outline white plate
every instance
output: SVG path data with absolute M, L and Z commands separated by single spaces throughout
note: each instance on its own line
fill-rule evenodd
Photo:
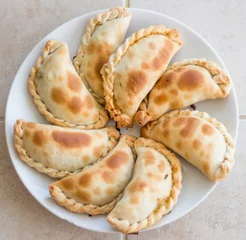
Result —
M 88 19 L 94 16 L 98 12 L 92 12 L 74 19 L 57 28 L 43 39 L 29 54 L 21 66 L 15 77 L 9 96 L 6 111 L 6 123 L 5 127 L 7 143 L 11 159 L 18 174 L 23 183 L 36 200 L 51 212 L 61 218 L 69 221 L 78 226 L 95 231 L 106 232 L 116 232 L 106 220 L 106 216 L 96 216 L 90 217 L 85 214 L 76 214 L 70 212 L 56 204 L 51 198 L 48 191 L 48 185 L 54 180 L 43 174 L 39 173 L 35 170 L 29 167 L 19 159 L 14 149 L 13 142 L 13 126 L 16 120 L 20 118 L 29 121 L 33 121 L 39 123 L 47 123 L 43 116 L 39 113 L 28 91 L 27 85 L 27 81 L 30 70 L 36 61 L 47 41 L 51 39 L 65 40 L 68 44 L 71 58 L 75 56 Z M 191 29 L 180 22 L 160 13 L 139 9 L 128 9 L 133 14 L 128 33 L 128 36 L 141 28 L 148 27 L 149 25 L 162 24 L 170 28 L 177 28 L 183 37 L 184 45 L 180 52 L 173 58 L 172 62 L 188 58 L 205 58 L 216 62 L 226 69 L 221 59 L 215 51 L 204 39 Z M 216 185 L 207 180 L 202 173 L 186 162 L 182 160 L 183 168 L 183 188 L 177 204 L 173 209 L 171 213 L 164 217 L 156 224 L 151 229 L 165 225 L 179 218 L 191 210 L 204 200 L 205 197 L 214 189 Z M 238 108 L 235 90 L 233 87 L 230 95 L 225 99 L 213 100 L 209 100 L 196 104 L 198 110 L 207 112 L 213 117 L 224 123 L 228 130 L 236 140 L 238 128 Z M 129 132 L 138 134 L 137 127 Z

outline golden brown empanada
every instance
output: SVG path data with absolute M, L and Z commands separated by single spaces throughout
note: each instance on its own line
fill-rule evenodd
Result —
M 95 130 L 85 130 L 65 128 L 49 125 L 38 124 L 31 122 L 26 122 L 21 120 L 17 120 L 14 130 L 15 148 L 20 158 L 31 167 L 33 167 L 40 172 L 45 173 L 50 176 L 56 178 L 61 178 L 71 174 L 90 164 L 94 163 L 103 157 L 107 155 L 116 144 L 119 137 L 119 132 L 112 126 L 106 128 Z
M 104 65 L 101 72 L 104 80 L 104 92 L 106 104 L 106 108 L 109 112 L 111 117 L 118 123 L 118 126 L 131 126 L 133 121 L 134 116 L 141 102 L 146 96 L 163 73 L 174 54 L 182 47 L 182 41 L 178 31 L 174 29 L 170 29 L 166 28 L 162 25 L 159 26 L 151 26 L 145 29 L 142 29 L 126 39 L 125 43 L 118 48 L 115 54 L 111 55 L 108 63 Z
M 123 41 L 129 25 L 131 19 L 131 15 L 126 9 L 122 8 L 114 8 L 107 12 L 97 14 L 94 18 L 91 18 L 88 22 L 86 29 L 85 34 L 82 39 L 82 43 L 78 51 L 77 57 L 73 60 L 77 71 L 85 83 L 91 91 L 93 95 L 100 104 L 105 104 L 104 96 L 103 81 L 100 71 L 103 65 L 108 62 L 109 56 L 115 52 L 118 47 Z
M 155 121 L 150 122 L 141 129 L 141 136 L 153 139 L 166 145 L 166 146 L 180 155 L 203 172 L 211 181 L 215 182 L 226 177 L 234 165 L 234 157 L 233 159 L 234 148 L 233 139 L 223 124 L 212 118 L 207 113 L 196 111 L 183 110 L 181 111 L 173 111 L 167 114 L 165 114 Z
M 133 233 L 145 228 L 149 227 L 157 222 L 162 216 L 166 214 L 172 209 L 176 202 L 181 189 L 181 181 L 182 177 L 181 170 L 181 166 L 180 162 L 176 156 L 168 150 L 167 150 L 165 146 L 150 139 L 141 138 L 135 141 L 134 146 L 137 156 L 137 160 L 134 169 L 132 179 L 124 191 L 121 199 L 107 217 L 107 220 L 116 228 L 125 233 Z
M 180 62 L 177 62 L 168 67 L 167 70 L 153 88 L 141 104 L 139 110 L 135 116 L 135 121 L 141 126 L 145 125 L 147 122 L 155 120 L 161 116 L 164 113 L 170 110 L 174 110 L 185 107 L 203 100 L 208 99 L 224 98 L 229 94 L 231 87 L 231 82 L 229 77 L 216 63 L 207 61 L 204 59 L 187 59 Z
M 68 47 L 66 43 L 59 41 L 52 40 L 47 42 L 42 54 L 38 59 L 35 66 L 32 68 L 29 80 L 29 90 L 39 110 L 46 118 L 50 122 L 60 126 L 78 128 L 84 129 L 101 128 L 105 126 L 108 120 L 108 117 L 106 112 L 96 101 L 80 78 L 71 62 L 69 55 Z
M 65 207 L 70 211 L 80 213 L 87 213 L 93 215 L 108 213 L 114 207 L 117 202 L 121 198 L 121 194 L 131 178 L 135 157 L 132 148 L 135 137 L 127 135 L 124 135 L 120 140 L 116 147 L 103 159 L 99 162 L 90 167 L 86 168 L 79 173 L 73 175 L 51 184 L 49 188 L 51 195 L 57 203 Z

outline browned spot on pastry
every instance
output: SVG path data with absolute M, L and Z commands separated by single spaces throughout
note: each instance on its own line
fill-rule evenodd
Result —
M 169 130 L 165 129 L 162 134 L 162 135 L 164 138 L 168 138 L 169 136 Z
M 194 139 L 192 143 L 193 148 L 196 150 L 198 150 L 200 148 L 202 144 L 200 140 L 198 139 Z
M 26 127 L 33 129 L 36 128 L 37 124 L 35 123 L 29 122 L 27 122 L 25 123 Z
M 205 156 L 205 152 L 203 150 L 200 152 L 200 156 L 203 157 Z
M 63 47 L 61 47 L 57 50 L 59 55 L 61 56 L 66 55 L 67 55 L 67 49 L 64 45 Z
M 24 133 L 24 137 L 28 138 L 29 137 L 31 136 L 31 132 L 29 130 L 25 130 Z
M 168 128 L 170 125 L 171 121 L 169 120 L 168 120 L 162 123 L 162 129 Z
M 167 95 L 163 93 L 159 95 L 158 95 L 154 98 L 154 102 L 158 105 L 161 105 L 167 102 L 168 102 L 169 99 Z
M 88 109 L 92 109 L 94 107 L 94 103 L 92 99 L 88 94 L 85 98 L 85 105 L 87 108 Z
M 130 203 L 133 204 L 138 204 L 140 202 L 138 196 L 132 196 L 130 200 Z
M 200 123 L 199 119 L 193 118 L 187 118 L 186 121 L 186 126 L 181 130 L 180 135 L 183 137 L 192 137 L 194 134 L 196 130 Z
M 110 156 L 106 163 L 109 168 L 113 169 L 120 168 L 121 166 L 126 164 L 128 160 L 128 154 L 126 152 L 122 151 L 117 151 L 112 155 Z
M 80 177 L 79 180 L 79 185 L 83 187 L 89 187 L 91 185 L 92 181 L 92 175 L 87 173 L 86 173 Z
M 102 153 L 105 148 L 105 145 L 104 144 L 94 147 L 93 151 L 93 155 L 97 158 L 99 158 L 100 157 Z
M 97 188 L 93 189 L 93 193 L 96 195 L 100 195 L 101 194 L 101 190 L 98 186 Z
M 143 192 L 148 186 L 148 184 L 146 182 L 139 179 L 136 180 L 130 184 L 129 188 L 129 192 Z
M 210 167 L 209 163 L 205 163 L 203 167 L 203 170 L 205 174 L 209 175 L 210 171 Z
M 174 100 L 176 101 L 172 101 L 170 104 L 170 109 L 177 109 L 182 108 L 181 102 L 178 100 Z
M 173 46 L 170 40 L 165 40 L 164 42 L 164 46 L 160 49 L 156 56 L 155 56 L 151 62 L 142 62 L 142 64 L 141 64 L 144 69 L 157 70 L 161 69 L 168 61 L 170 57 L 170 53 L 172 52 L 173 48 Z
M 99 133 L 100 132 L 95 132 L 95 137 L 99 138 L 99 139 L 103 138 L 103 134 Z
M 86 203 L 90 203 L 91 198 L 91 194 L 88 192 L 84 190 L 81 190 L 81 189 L 77 191 L 77 197 L 80 202 Z
M 79 148 L 84 146 L 88 146 L 91 144 L 92 140 L 92 138 L 88 135 L 86 133 L 70 132 L 57 131 L 53 131 L 52 134 L 53 139 L 59 144 L 63 147 L 68 148 Z
M 58 79 L 57 77 L 58 81 L 62 82 L 63 80 L 63 76 L 58 76 Z
M 74 185 L 74 182 L 72 178 L 71 177 L 67 177 L 67 178 L 62 179 L 59 183 L 63 189 L 64 188 L 65 190 L 69 190 L 73 189 Z
M 90 61 L 88 61 L 87 66 L 89 68 L 91 68 L 92 64 L 92 62 Z M 87 72 L 88 72 L 88 71 L 87 70 Z
M 152 50 L 156 49 L 156 47 L 155 43 L 151 42 L 149 44 L 148 42 L 148 47 Z
M 148 151 L 144 154 L 145 162 L 145 164 L 146 166 L 154 164 L 156 160 L 155 157 L 155 156 L 152 152 Z
M 139 71 L 133 71 L 128 73 L 128 77 L 126 89 L 127 89 L 128 93 L 129 96 L 132 97 L 139 93 L 144 87 L 147 83 L 147 74 L 146 76 L 145 72 Z
M 160 161 L 162 162 L 158 165 L 158 168 L 160 172 L 164 172 L 164 171 L 166 168 L 165 162 L 164 161 Z
M 95 50 L 96 44 L 94 41 L 91 41 L 87 49 L 87 54 L 91 55 L 92 54 L 93 54 L 96 49 Z
M 115 192 L 115 188 L 110 187 L 106 189 L 106 193 L 110 196 L 112 196 Z
M 206 135 L 211 136 L 209 135 L 213 135 L 214 131 L 215 131 L 213 127 L 212 126 L 208 124 L 204 124 L 202 127 L 202 132 Z
M 67 100 L 67 95 L 66 91 L 62 88 L 58 87 L 53 87 L 51 91 L 51 96 L 52 100 L 56 103 L 61 104 L 65 103 Z
M 93 75 L 92 71 L 88 70 L 86 72 L 86 77 L 89 79 L 93 79 Z
M 101 173 L 103 180 L 107 183 L 114 183 L 116 177 L 115 173 L 111 170 L 105 170 Z
M 72 113 L 77 114 L 80 112 L 83 106 L 83 102 L 82 101 L 79 97 L 75 96 L 69 101 L 68 106 L 68 108 Z
M 86 156 L 83 156 L 82 159 L 83 163 L 86 164 L 89 162 L 90 158 L 87 154 Z
M 182 146 L 182 142 L 181 141 L 177 141 L 179 142 L 176 142 L 176 146 L 178 150 L 181 150 Z
M 178 90 L 173 88 L 174 89 L 170 89 L 170 93 L 175 96 L 179 95 L 178 94 Z
M 33 142 L 35 145 L 40 147 L 44 145 L 46 142 L 47 141 L 45 133 L 41 131 L 35 131 L 33 137 Z
M 172 86 L 173 77 L 173 73 L 171 72 L 167 72 L 169 73 L 165 73 L 156 84 L 154 88 L 155 89 L 162 90 L 167 89 L 171 84 Z
M 204 83 L 203 76 L 200 72 L 192 70 L 188 70 L 184 72 L 183 72 L 178 82 L 178 86 L 181 90 L 188 91 L 192 91 L 197 89 L 201 87 L 202 87 L 203 83 Z
M 74 92 L 79 92 L 81 90 L 82 84 L 81 80 L 78 75 L 76 75 L 70 71 L 67 71 L 67 75 L 68 85 L 69 89 L 73 91 Z
M 180 118 L 176 118 L 173 123 L 173 126 L 178 127 L 179 127 L 185 124 L 186 122 L 186 118 L 182 117 L 178 117 Z

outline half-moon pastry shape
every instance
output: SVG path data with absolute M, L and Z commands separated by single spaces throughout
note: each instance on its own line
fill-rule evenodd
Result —
M 118 48 L 115 54 L 111 55 L 107 64 L 105 64 L 101 71 L 104 81 L 104 92 L 106 104 L 106 108 L 109 112 L 111 117 L 116 121 L 119 127 L 123 126 L 130 127 L 132 126 L 134 116 L 138 109 L 140 104 L 166 69 L 166 68 L 174 54 L 182 47 L 182 40 L 178 31 L 174 29 L 170 29 L 166 28 L 162 25 L 158 26 L 151 26 L 145 29 L 142 29 L 135 33 L 130 37 L 126 39 L 125 43 Z
M 149 227 L 157 222 L 160 218 L 171 210 L 177 201 L 181 188 L 181 181 L 182 177 L 181 170 L 181 166 L 180 162 L 173 152 L 172 154 L 165 146 L 150 139 L 139 138 L 134 144 L 135 150 L 137 154 L 137 160 L 134 169 L 132 179 L 125 189 L 121 199 L 107 217 L 107 220 L 117 229 L 125 233 L 133 233 L 145 228 Z
M 81 79 L 75 69 L 70 60 L 68 47 L 66 43 L 60 41 L 52 40 L 47 42 L 42 54 L 38 59 L 35 65 L 32 69 L 29 79 L 29 90 L 39 110 L 46 118 L 50 122 L 58 126 L 78 128 L 84 129 L 101 128 L 105 126 L 108 120 L 108 116 L 105 110 L 98 104 Z
M 176 110 L 162 116 L 158 119 L 152 122 L 150 122 L 141 129 L 141 136 L 153 139 L 164 144 L 169 148 L 179 154 L 189 162 L 202 171 L 207 178 L 214 182 L 218 181 L 226 177 L 234 165 L 234 160 L 233 156 L 234 152 L 234 144 L 231 136 L 223 124 L 212 118 L 206 113 L 202 112 L 185 110 L 179 111 Z
M 100 71 L 103 65 L 108 62 L 109 56 L 115 52 L 117 48 L 121 45 L 124 39 L 131 19 L 131 15 L 126 9 L 122 8 L 114 8 L 109 11 L 97 14 L 97 15 L 89 20 L 86 29 L 85 34 L 82 39 L 82 43 L 78 51 L 77 57 L 74 60 L 74 64 L 77 71 L 87 86 L 91 91 L 93 95 L 100 104 L 105 104 L 104 96 L 103 81 Z
M 104 214 L 110 212 L 117 202 L 121 198 L 121 194 L 131 178 L 135 159 L 135 156 L 132 150 L 133 144 L 136 138 L 128 135 L 124 135 L 116 146 L 107 156 L 97 163 L 91 166 L 86 168 L 79 173 L 73 175 L 65 178 L 57 182 L 52 183 L 49 188 L 51 195 L 56 202 L 62 206 L 66 207 L 70 211 L 80 213 L 87 213 L 93 215 Z
M 148 95 L 142 102 L 138 111 L 135 116 L 135 121 L 141 126 L 145 125 L 147 122 L 155 120 L 168 111 L 183 108 L 200 101 L 211 99 L 224 98 L 229 94 L 231 87 L 231 81 L 229 77 L 216 63 L 207 61 L 204 59 L 187 59 L 180 62 L 177 62 L 168 67 L 167 70 L 158 81 Z
M 14 127 L 14 132 L 15 148 L 21 160 L 22 160 L 31 167 L 54 178 L 61 178 L 70 175 L 88 165 L 96 162 L 101 158 L 107 155 L 116 144 L 119 137 L 119 132 L 112 126 L 106 128 L 95 130 L 85 130 L 65 128 L 49 125 L 38 124 L 31 122 L 26 122 L 18 119 Z

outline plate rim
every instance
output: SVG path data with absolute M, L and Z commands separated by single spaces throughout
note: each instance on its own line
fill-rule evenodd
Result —
M 14 156 L 12 154 L 11 149 L 14 145 L 7 136 L 9 134 L 8 131 L 7 121 L 8 117 L 8 111 L 10 104 L 10 96 L 13 90 L 13 86 L 16 79 L 24 63 L 30 55 L 32 55 L 38 45 L 42 42 L 44 38 L 68 24 L 73 21 L 82 17 L 85 17 L 92 14 L 97 15 L 95 14 L 102 12 L 107 11 L 111 8 L 105 8 L 107 9 L 102 9 L 85 13 L 69 20 L 60 25 L 44 36 L 38 42 L 26 56 L 19 67 L 14 77 L 8 94 L 6 106 L 5 111 L 5 139 L 10 159 L 18 176 L 22 183 L 35 200 L 47 210 L 59 218 L 67 221 L 73 224 L 78 227 L 86 229 L 92 231 L 102 233 L 114 233 L 123 234 L 117 230 L 113 231 L 106 230 L 102 231 L 98 230 L 92 227 L 81 227 L 75 222 L 70 219 L 64 218 L 60 216 L 55 212 L 50 209 L 39 201 L 38 196 L 37 198 L 24 182 L 21 175 L 18 171 L 13 160 Z M 239 120 L 239 111 L 238 100 L 236 90 L 232 79 L 228 70 L 223 61 L 215 49 L 211 46 L 209 42 L 205 39 L 198 33 L 190 27 L 181 21 L 167 15 L 163 13 L 151 10 L 140 8 L 127 8 L 131 13 L 131 10 L 141 12 L 147 12 L 159 15 L 171 20 L 182 26 L 191 32 L 195 35 L 206 45 L 211 49 L 214 55 L 218 58 L 221 63 L 221 67 L 226 71 L 232 81 L 232 90 L 234 93 L 233 97 L 235 103 L 235 109 L 237 114 L 236 119 L 236 128 L 234 140 L 235 146 L 238 138 Z M 211 188 L 197 203 L 193 205 L 187 210 L 177 218 L 164 224 L 161 226 L 156 226 L 155 224 L 149 228 L 141 230 L 141 232 L 146 231 L 152 230 L 169 224 L 174 222 L 190 212 L 205 200 L 211 193 L 220 182 L 216 182 Z

